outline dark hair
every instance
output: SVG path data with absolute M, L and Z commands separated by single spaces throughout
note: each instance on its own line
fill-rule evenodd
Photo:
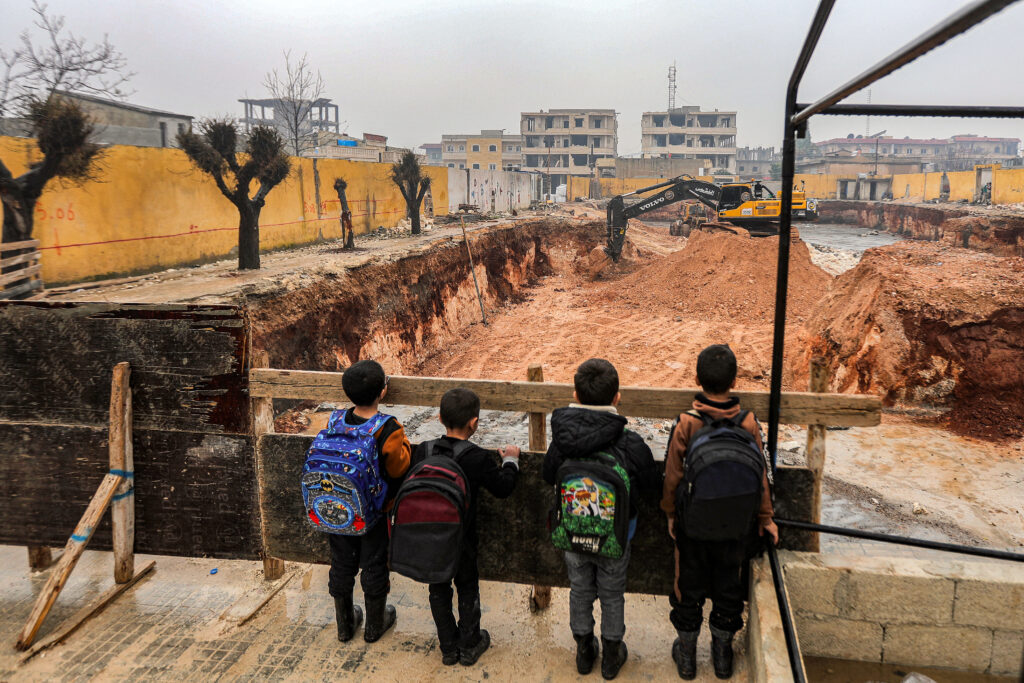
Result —
M 598 358 L 593 358 L 584 362 L 578 367 L 574 377 L 574 386 L 579 403 L 589 405 L 609 405 L 614 399 L 619 389 L 619 379 L 616 369 L 609 361 Z
M 721 394 L 726 392 L 733 386 L 737 373 L 737 363 L 735 355 L 727 344 L 717 344 L 706 347 L 698 356 L 696 369 L 698 382 L 704 390 L 713 394 Z
M 361 360 L 356 362 L 344 371 L 342 378 L 342 386 L 349 399 L 357 406 L 370 406 L 376 401 L 387 385 L 387 377 L 382 366 L 374 360 Z
M 444 426 L 450 429 L 459 429 L 464 427 L 474 418 L 479 417 L 480 409 L 480 400 L 476 393 L 468 389 L 459 387 L 447 391 L 442 397 L 440 403 L 440 417 Z

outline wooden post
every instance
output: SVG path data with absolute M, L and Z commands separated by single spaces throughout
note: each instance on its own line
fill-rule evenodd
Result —
M 114 366 L 111 389 L 108 445 L 110 471 L 123 477 L 123 481 L 115 493 L 111 506 L 112 540 L 114 559 L 114 581 L 119 584 L 131 582 L 134 577 L 134 475 L 132 441 L 132 413 L 130 379 L 130 363 L 123 362 Z
M 464 219 L 460 215 L 460 222 L 464 239 L 467 250 L 468 258 L 473 278 L 477 296 L 481 311 L 483 325 L 488 325 L 486 314 L 476 274 L 470 245 L 464 223 Z
M 269 397 L 259 397 L 251 399 L 253 444 L 255 449 L 259 447 L 259 440 L 262 435 L 275 433 L 274 420 L 273 399 Z M 269 581 L 279 579 L 285 574 L 285 564 L 283 560 L 267 556 L 264 548 L 263 553 L 264 579 Z M 251 368 L 269 368 L 269 360 L 268 353 L 264 350 L 253 350 L 251 356 Z M 257 482 L 259 486 L 260 478 L 257 472 Z
M 49 567 L 53 562 L 51 550 L 48 546 L 39 546 L 31 545 L 27 547 L 28 552 L 29 566 L 31 571 L 42 571 Z
M 31 645 L 40 627 L 70 575 L 90 539 L 96 527 L 119 486 L 125 481 L 124 477 L 108 473 L 104 478 L 66 545 L 63 554 L 39 595 L 19 636 L 16 645 L 17 649 L 24 650 Z
M 814 481 L 811 514 L 813 523 L 821 523 L 821 508 L 823 473 L 826 457 L 826 425 L 809 425 L 807 433 L 806 458 L 807 467 L 814 473 Z M 828 389 L 828 370 L 825 359 L 820 356 L 815 356 L 810 361 L 809 376 L 809 391 L 817 393 L 825 393 Z M 820 549 L 820 535 L 814 532 L 811 536 L 812 550 L 817 553 Z
M 529 450 L 539 452 L 545 452 L 547 448 L 546 427 L 546 414 L 542 412 L 530 412 L 529 417 Z M 534 585 L 531 592 L 530 601 L 530 610 L 534 611 L 546 609 L 550 605 L 551 595 L 551 586 Z M 531 382 L 543 382 L 543 370 L 541 364 L 532 364 L 528 367 L 527 380 Z

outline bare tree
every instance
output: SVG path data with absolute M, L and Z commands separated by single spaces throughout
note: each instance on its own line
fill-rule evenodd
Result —
M 340 177 L 335 180 L 334 187 L 337 193 L 341 207 L 339 219 L 341 224 L 341 228 L 343 241 L 343 249 L 354 249 L 354 231 L 352 221 L 352 216 L 347 199 L 346 191 L 347 187 L 347 182 Z
M 284 51 L 285 67 L 283 74 L 276 69 L 266 75 L 264 85 L 276 101 L 274 115 L 275 121 L 279 121 L 290 153 L 295 156 L 299 156 L 315 147 L 317 143 L 317 131 L 311 123 L 311 113 L 324 92 L 324 82 L 319 70 L 315 71 L 309 63 L 307 54 L 303 54 L 297 62 L 293 63 L 291 57 L 291 51 Z
M 430 186 L 431 180 L 429 176 L 423 175 L 418 159 L 412 151 L 406 151 L 398 162 L 393 164 L 391 176 L 393 181 L 399 188 L 406 203 L 407 215 L 410 219 L 412 235 L 420 234 L 420 206 L 423 199 Z
M 284 140 L 275 128 L 267 126 L 257 126 L 250 130 L 244 141 L 244 157 L 240 159 L 236 152 L 238 145 L 238 134 L 235 122 L 225 120 L 206 120 L 199 125 L 199 132 L 187 131 L 177 134 L 178 144 L 197 168 L 212 177 L 221 193 L 239 210 L 238 259 L 239 269 L 260 269 L 259 219 L 267 194 L 287 177 L 290 171 L 290 162 L 285 150 Z M 253 182 L 257 183 L 255 194 L 250 195 Z

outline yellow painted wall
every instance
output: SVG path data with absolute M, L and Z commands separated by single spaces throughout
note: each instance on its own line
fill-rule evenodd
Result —
M 993 175 L 993 189 L 992 200 L 994 204 L 1003 204 L 1024 202 L 1024 169 L 1006 169 L 1004 170 L 994 170 Z
M 486 170 L 490 168 L 490 164 L 495 164 L 495 170 L 502 170 L 502 138 L 484 138 L 472 137 L 467 139 L 467 160 L 466 167 L 472 169 L 474 164 L 479 164 L 479 169 Z M 476 152 L 472 151 L 474 145 L 478 145 L 480 151 Z M 496 148 L 496 152 L 490 152 L 489 148 L 493 144 Z
M 73 187 L 52 180 L 37 204 L 34 235 L 41 242 L 43 277 L 49 285 L 147 271 L 224 258 L 237 246 L 238 211 L 219 193 L 211 180 L 193 168 L 181 150 L 117 146 L 108 148 L 101 163 L 101 181 Z M 348 182 L 348 195 L 357 235 L 381 226 L 394 226 L 405 214 L 404 201 L 389 177 L 391 165 L 337 160 L 318 160 L 321 202 L 318 219 L 312 159 L 293 159 L 293 173 L 269 194 L 260 219 L 261 249 L 266 250 L 340 237 L 339 206 L 332 182 L 341 174 Z M 38 154 L 33 139 L 0 137 L 0 157 L 15 175 L 21 174 Z M 447 168 L 425 166 L 425 172 L 432 178 L 435 213 L 447 213 Z
M 808 198 L 827 199 L 836 199 L 838 181 L 842 179 L 856 180 L 856 175 L 834 174 L 794 174 L 794 187 L 799 188 L 803 187 Z
M 971 201 L 974 196 L 976 180 L 976 175 L 974 171 L 962 171 L 960 172 L 952 172 L 946 173 L 950 183 L 950 201 L 966 200 Z

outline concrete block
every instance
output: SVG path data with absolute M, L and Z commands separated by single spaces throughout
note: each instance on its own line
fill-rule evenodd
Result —
M 875 623 L 830 617 L 822 619 L 796 615 L 796 626 L 802 653 L 806 656 L 816 656 L 876 662 L 881 661 L 883 641 L 883 630 L 880 624 Z
M 996 631 L 994 634 L 990 669 L 989 673 L 996 675 L 1016 676 L 1024 680 L 1024 631 Z
M 794 679 L 791 670 L 779 606 L 775 592 L 770 564 L 766 556 L 751 561 L 749 612 L 747 626 L 747 645 L 749 674 L 752 683 L 791 683 Z M 787 591 L 791 600 L 792 591 Z
M 984 672 L 988 669 L 993 641 L 993 632 L 989 629 L 950 625 L 938 626 L 906 625 L 899 624 L 886 627 L 883 647 L 885 663 L 924 666 L 945 667 L 976 672 Z
M 784 566 L 785 582 L 792 606 L 796 611 L 825 615 L 839 615 L 835 599 L 836 586 L 843 572 L 819 566 L 809 562 L 794 562 Z
M 1014 583 L 998 581 L 963 579 L 957 582 L 954 609 L 954 622 L 958 624 L 981 626 L 1005 630 L 1024 630 L 1024 583 L 1019 581 Z M 1019 573 L 1018 567 L 1012 567 Z
M 889 624 L 946 624 L 951 622 L 955 587 L 955 581 L 938 576 L 927 576 L 920 572 L 907 571 L 898 560 L 892 559 L 892 569 L 884 571 L 851 571 L 835 593 L 840 616 L 856 620 L 866 620 Z

